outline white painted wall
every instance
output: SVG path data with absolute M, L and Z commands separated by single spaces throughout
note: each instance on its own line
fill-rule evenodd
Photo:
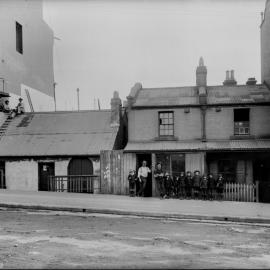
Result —
M 6 185 L 8 190 L 12 190 L 33 191 L 38 191 L 38 166 L 36 161 L 31 160 L 28 160 L 24 161 L 7 161 L 5 171 L 6 169 Z
M 68 174 L 68 165 L 71 158 L 66 159 L 52 159 L 48 160 L 42 159 L 38 160 L 10 161 L 6 161 L 6 181 L 7 189 L 10 190 L 35 191 L 38 191 L 38 162 L 55 162 L 55 176 L 66 175 Z M 100 174 L 100 163 L 99 158 L 89 158 L 93 161 L 93 166 L 94 174 Z M 94 187 L 98 187 L 99 183 L 99 179 L 94 183 Z M 0 116 L 1 119 L 1 113 Z
M 0 78 L 3 78 L 5 82 L 5 91 L 16 95 L 20 96 L 24 85 L 34 90 L 32 95 L 35 102 L 34 106 L 36 110 L 47 110 L 54 108 L 51 106 L 45 109 L 41 105 L 47 102 L 49 97 L 53 98 L 53 85 L 54 81 L 53 64 L 53 44 L 54 40 L 53 32 L 43 19 L 42 8 L 42 1 L 38 0 L 0 0 L 0 7 Z M 16 51 L 16 21 L 22 25 L 23 29 L 23 55 Z M 2 82 L 0 86 L 0 91 L 2 91 Z M 38 96 L 35 92 L 40 93 Z

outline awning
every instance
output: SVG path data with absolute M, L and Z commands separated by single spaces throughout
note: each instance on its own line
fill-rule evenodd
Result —
M 270 140 L 256 140 L 229 140 L 209 141 L 205 142 L 197 141 L 159 141 L 129 142 L 123 151 L 129 152 L 152 151 L 214 151 L 218 150 L 231 151 L 266 150 L 270 150 Z

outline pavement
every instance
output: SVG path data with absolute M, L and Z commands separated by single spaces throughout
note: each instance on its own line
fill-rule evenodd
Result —
M 132 197 L 120 195 L 89 194 L 77 193 L 55 192 L 44 192 L 40 191 L 36 192 L 26 191 L 12 191 L 2 189 L 0 192 L 0 207 L 42 210 L 68 211 L 75 212 L 98 213 L 107 214 L 132 215 L 146 217 L 187 219 L 226 221 L 238 222 L 261 223 L 270 224 L 270 204 L 262 203 L 224 201 L 181 200 L 177 199 L 163 199 L 147 197 L 143 198 L 139 197 Z

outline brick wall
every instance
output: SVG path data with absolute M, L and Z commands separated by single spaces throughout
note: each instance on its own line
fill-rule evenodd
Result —
M 152 140 L 158 136 L 158 112 L 163 110 L 154 109 L 152 110 L 132 110 L 129 114 L 128 131 L 129 137 L 129 141 Z M 234 135 L 234 109 L 239 107 L 222 107 L 220 112 L 216 112 L 216 108 L 207 108 L 206 115 L 206 137 L 208 140 L 223 139 L 230 139 L 230 137 Z M 199 108 L 190 108 L 190 113 L 184 113 L 184 109 L 179 108 L 165 111 L 174 111 L 175 135 L 180 140 L 201 139 L 201 113 Z M 270 136 L 270 107 L 264 106 L 251 106 L 245 108 L 250 108 L 250 135 L 266 137 L 266 136 Z
M 185 113 L 183 108 L 168 110 L 149 109 L 151 110 L 134 110 L 130 111 L 128 116 L 129 118 L 128 127 L 129 141 L 151 140 L 157 137 L 159 133 L 158 116 L 158 112 L 163 111 L 174 111 L 174 121 L 175 125 L 174 128 L 174 132 L 175 136 L 179 138 L 179 140 L 184 140 L 199 139 L 201 136 L 201 120 L 200 109 L 196 108 L 190 108 L 190 113 Z

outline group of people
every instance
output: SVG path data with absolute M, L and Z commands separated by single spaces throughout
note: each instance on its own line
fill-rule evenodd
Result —
M 23 114 L 25 112 L 24 103 L 23 105 L 23 100 L 20 96 L 17 106 L 16 105 L 15 109 L 10 109 L 9 105 L 9 101 L 8 99 L 2 100 L 0 98 L 0 113 L 1 111 L 8 114 L 9 114 L 9 118 L 13 118 L 17 115 Z
M 163 171 L 161 163 L 157 163 L 156 169 L 154 171 L 154 176 L 159 193 L 161 198 L 168 198 L 191 199 L 195 199 L 212 200 L 216 199 L 221 200 L 223 197 L 224 179 L 221 173 L 218 176 L 216 180 L 211 173 L 207 175 L 201 175 L 200 170 L 195 170 L 193 174 L 189 171 L 180 173 L 172 176 L 168 173 Z M 130 171 L 128 177 L 129 182 L 130 190 L 137 191 L 135 194 L 131 192 L 131 195 L 138 196 L 144 196 L 144 191 L 146 186 L 148 174 L 151 172 L 150 168 L 146 166 L 148 164 L 143 160 L 142 167 L 139 168 L 137 177 L 135 169 Z

